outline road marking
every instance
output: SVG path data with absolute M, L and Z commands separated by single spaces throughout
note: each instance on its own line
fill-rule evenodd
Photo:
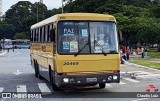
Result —
M 0 87 L 0 92 L 1 92 L 5 89 L 3 87 Z
M 47 83 L 38 83 L 38 86 L 40 90 L 42 93 L 42 95 L 51 94 L 51 91 L 46 84 Z
M 20 70 L 17 70 L 17 72 L 13 72 L 13 74 L 18 75 L 22 74 L 24 72 L 20 72 Z
M 120 84 L 121 85 L 128 84 L 120 81 L 119 85 Z
M 147 100 L 151 98 L 142 98 L 142 99 L 130 100 L 133 101 L 138 101 Z
M 105 87 L 112 87 L 112 85 L 110 84 L 106 84 L 108 83 L 104 84 L 107 86 Z
M 7 98 L 3 99 L 0 101 L 5 101 L 6 99 Z
M 17 92 L 21 92 L 19 93 L 23 92 L 27 92 L 26 87 L 26 85 L 17 85 Z
M 6 51 L 5 51 L 1 54 L 0 55 L 0 56 L 4 55 L 8 52 Z
M 139 83 L 139 81 L 132 79 L 128 78 L 124 78 L 125 80 L 135 83 Z

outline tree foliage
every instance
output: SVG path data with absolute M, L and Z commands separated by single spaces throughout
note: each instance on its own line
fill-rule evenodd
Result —
M 16 33 L 14 37 L 14 39 L 27 39 L 28 38 L 26 34 L 24 33 Z
M 22 33 L 26 32 L 29 34 L 26 36 L 29 36 L 30 29 L 31 25 L 35 24 L 38 21 L 36 20 L 40 21 L 46 18 L 47 18 L 48 9 L 47 8 L 44 4 L 40 3 L 36 3 L 32 4 L 31 2 L 27 1 L 20 1 L 16 4 L 11 6 L 11 8 L 6 12 L 6 16 L 4 21 L 0 23 L 3 23 L 0 26 L 0 32 L 3 34 L 1 35 L 0 33 L 0 38 L 2 39 L 3 38 L 8 38 L 13 39 L 16 33 Z
M 130 44 L 128 45 L 136 44 L 139 42 L 143 45 L 149 45 L 158 44 L 160 47 L 160 12 L 159 14 L 160 8 L 160 0 L 66 0 L 68 1 L 64 7 L 64 12 L 67 13 L 78 12 L 99 13 L 106 14 L 110 14 L 115 16 L 117 20 L 118 29 L 122 32 L 124 39 L 124 44 Z M 38 14 L 38 21 L 40 21 L 53 15 L 61 13 L 61 7 L 57 9 L 47 10 L 47 7 L 43 4 L 39 3 L 35 3 L 33 4 L 28 1 L 21 1 L 16 4 L 12 6 L 11 7 L 6 13 L 6 17 L 5 21 L 1 22 L 0 23 L 0 38 L 6 37 L 10 38 L 14 37 L 16 33 L 21 33 L 25 32 L 29 33 L 30 28 L 33 24 L 37 22 L 37 12 Z

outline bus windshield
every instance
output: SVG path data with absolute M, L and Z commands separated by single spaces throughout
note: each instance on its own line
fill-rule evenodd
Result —
M 116 26 L 115 22 L 91 22 L 83 21 L 85 22 L 72 21 L 66 22 L 59 22 L 58 27 L 58 53 L 61 54 L 75 54 L 81 50 L 79 54 L 91 54 L 114 53 L 118 53 L 118 42 L 117 35 Z M 87 44 L 89 45 L 86 45 Z

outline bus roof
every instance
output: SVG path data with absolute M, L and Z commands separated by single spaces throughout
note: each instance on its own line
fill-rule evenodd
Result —
M 56 21 L 63 20 L 85 20 L 100 21 L 112 21 L 116 22 L 115 18 L 113 17 L 115 16 L 104 14 L 90 13 L 65 13 L 63 14 L 57 14 L 40 22 L 31 26 L 31 29 L 33 29 L 47 24 L 52 23 Z

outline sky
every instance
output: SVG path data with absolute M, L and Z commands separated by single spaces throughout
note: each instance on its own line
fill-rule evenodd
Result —
M 2 6 L 3 14 L 11 7 L 11 6 L 15 4 L 19 1 L 30 1 L 32 3 L 38 2 L 41 0 L 2 0 L 3 8 Z M 48 9 L 59 8 L 62 4 L 62 0 L 43 0 L 43 2 L 47 7 Z

